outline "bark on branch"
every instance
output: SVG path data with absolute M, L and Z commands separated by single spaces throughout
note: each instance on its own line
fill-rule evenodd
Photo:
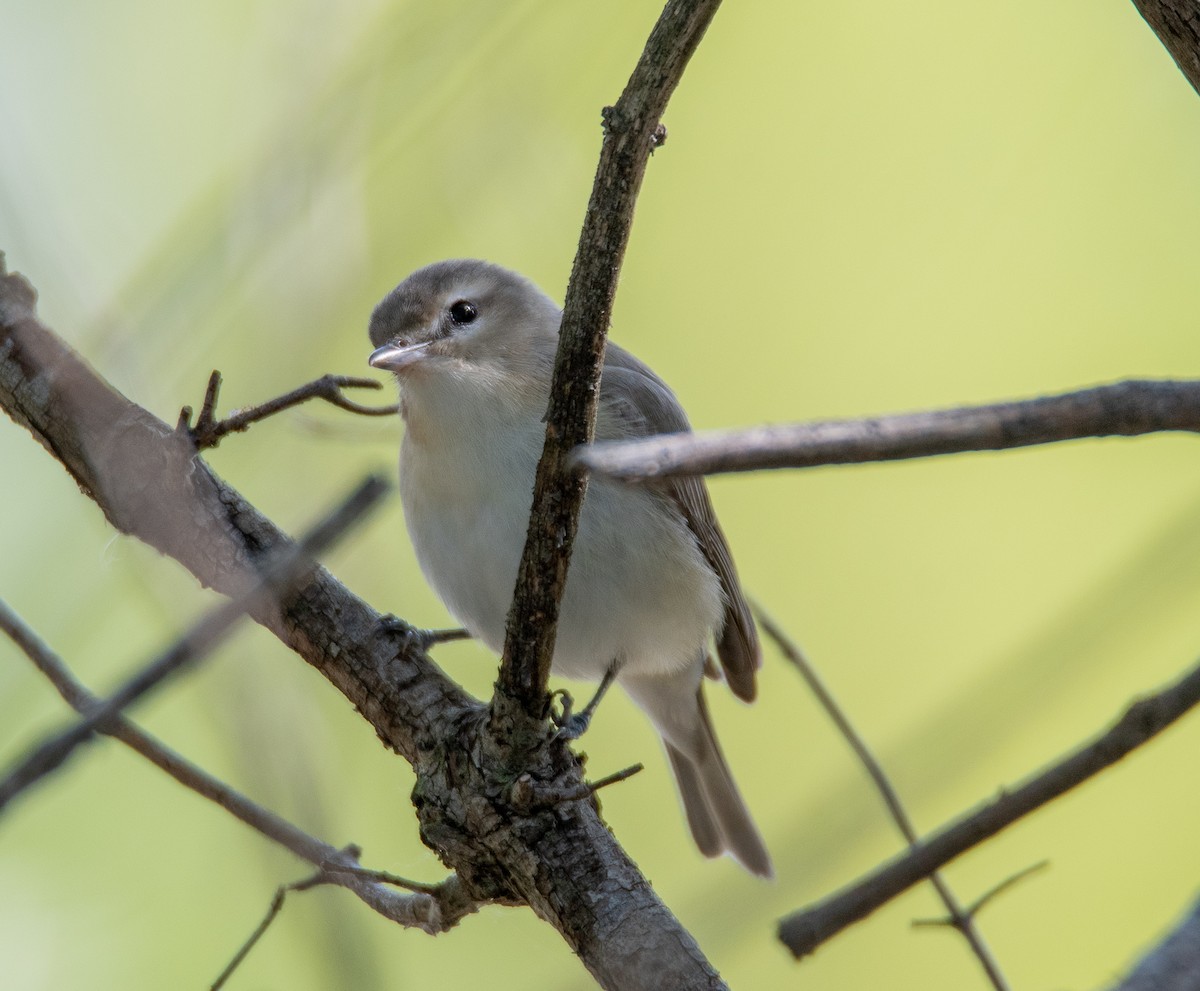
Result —
M 1195 991 L 1200 970 L 1200 902 L 1197 902 L 1161 943 L 1148 951 L 1124 979 L 1110 987 L 1109 991 Z
M 586 477 L 567 463 L 572 450 L 592 438 L 606 338 L 618 277 L 629 236 L 636 200 L 651 152 L 662 142 L 661 115 L 719 5 L 719 0 L 671 0 L 666 5 L 616 106 L 605 109 L 603 146 L 565 300 L 547 418 L 546 442 L 536 475 L 530 524 L 508 620 L 502 667 L 493 706 L 493 732 L 509 737 L 519 752 L 535 737 L 547 714 L 546 688 L 553 652 L 557 619 L 580 509 L 586 489 Z
M 1200 94 L 1200 0 L 1134 0 L 1134 4 L 1196 91 Z
M 580 466 L 631 482 L 673 476 L 898 460 L 956 453 L 998 450 L 1093 437 L 1132 436 L 1161 431 L 1200 431 L 1200 381 L 1131 380 L 1045 397 L 987 405 L 850 420 L 764 426 L 751 429 L 668 435 L 627 442 L 607 442 L 580 449 L 574 455 Z

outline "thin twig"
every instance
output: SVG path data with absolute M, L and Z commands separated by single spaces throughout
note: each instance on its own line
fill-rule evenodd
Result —
M 226 434 L 246 430 L 254 423 L 311 399 L 321 399 L 335 406 L 362 415 L 375 416 L 394 415 L 399 406 L 371 407 L 360 404 L 346 398 L 342 390 L 349 388 L 382 388 L 382 383 L 374 379 L 329 374 L 299 387 L 291 392 L 254 406 L 236 410 L 219 421 L 215 414 L 222 379 L 219 371 L 215 370 L 210 375 L 203 404 L 195 425 L 191 426 L 192 407 L 184 407 L 181 411 L 177 428 L 188 433 L 199 450 L 215 448 Z
M 458 876 L 454 875 L 435 885 L 420 884 L 380 871 L 371 871 L 351 865 L 335 865 L 331 864 L 302 880 L 283 885 L 276 890 L 266 914 L 211 986 L 211 991 L 219 991 L 262 937 L 281 911 L 287 894 L 291 892 L 305 891 L 323 885 L 354 886 L 346 884 L 345 877 L 353 877 L 373 885 L 389 884 L 407 888 L 418 894 L 403 897 L 409 901 L 421 901 L 429 903 L 429 915 L 437 919 L 440 925 L 438 929 L 422 926 L 430 934 L 449 930 L 464 916 L 478 910 L 478 904 L 465 897 Z
M 1034 874 L 1046 868 L 1049 864 L 1049 860 L 1043 860 L 1024 868 L 998 883 L 961 911 L 963 915 L 973 920 L 984 907 L 1000 895 Z M 950 916 L 936 919 L 916 919 L 911 923 L 915 927 L 957 927 L 957 921 Z
M 1200 665 L 1195 666 L 1166 689 L 1133 703 L 1114 725 L 1045 770 L 977 810 L 936 831 L 906 852 L 824 901 L 786 917 L 779 925 L 780 938 L 796 956 L 803 956 L 845 928 L 867 915 L 961 854 L 1112 765 L 1147 742 L 1200 703 Z
M 313 555 L 324 552 L 369 510 L 389 488 L 388 483 L 373 475 L 363 482 L 297 544 L 264 569 L 262 577 L 245 593 L 212 610 L 165 651 L 139 670 L 103 703 L 88 710 L 84 716 L 69 728 L 46 739 L 0 780 L 0 812 L 19 794 L 61 765 L 79 745 L 91 738 L 95 731 L 131 704 L 204 655 L 226 636 L 231 626 L 247 612 L 259 605 L 264 598 L 278 599 L 285 588 L 311 567 Z
M 505 741 L 500 749 L 518 758 L 541 742 L 541 729 L 548 712 L 547 684 L 561 598 L 587 479 L 568 465 L 569 452 L 592 438 L 606 334 L 637 199 L 650 153 L 661 139 L 660 117 L 719 5 L 719 0 L 668 0 L 615 107 L 605 108 L 602 150 L 566 295 L 548 408 L 545 444 L 536 474 L 530 520 L 513 599 L 508 614 L 502 664 L 492 704 L 491 737 Z
M 211 991 L 219 991 L 265 933 L 281 910 L 287 894 L 294 891 L 303 891 L 329 882 L 324 872 L 320 871 L 305 879 L 280 886 L 276 891 L 269 906 L 267 913 L 211 986 Z
M 574 463 L 593 471 L 631 481 L 674 476 L 899 460 L 965 452 L 1000 450 L 1090 437 L 1131 436 L 1164 431 L 1200 432 L 1200 381 L 1129 380 L 1107 385 L 1021 401 L 860 419 L 764 426 L 749 429 L 668 435 L 630 441 L 601 442 L 574 452 Z
M 584 800 L 590 798 L 601 789 L 626 780 L 644 770 L 644 764 L 638 763 L 591 782 L 583 782 L 563 787 L 538 785 L 529 774 L 523 774 L 515 780 L 509 790 L 509 800 L 514 807 L 524 812 L 528 812 L 541 808 L 548 808 L 568 802 Z
M 644 765 L 640 762 L 596 780 L 584 783 L 588 794 L 594 794 L 599 790 L 624 781 L 644 770 Z
M 377 883 L 398 887 L 408 891 L 430 895 L 437 895 L 443 886 L 439 883 L 435 884 L 414 881 L 388 872 L 349 865 L 328 864 L 324 869 L 326 873 L 333 878 L 343 875 Z
M 915 846 L 919 841 L 915 828 L 895 789 L 883 768 L 816 671 L 796 644 L 757 604 L 755 610 L 758 621 L 764 632 L 772 639 L 788 661 L 797 669 L 809 688 L 867 772 L 884 802 L 891 817 L 910 846 Z M 1008 986 L 998 965 L 974 923 L 974 910 L 964 910 L 948 884 L 939 873 L 934 872 L 928 877 L 948 913 L 948 923 L 958 930 L 978 960 L 991 985 L 999 991 L 1007 991 Z

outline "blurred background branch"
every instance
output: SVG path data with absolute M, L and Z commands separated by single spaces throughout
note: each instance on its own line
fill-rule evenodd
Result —
M 308 835 L 293 824 L 256 803 L 183 757 L 124 717 L 106 720 L 97 731 L 119 740 L 188 789 L 217 804 L 251 828 L 315 866 L 321 868 L 330 883 L 336 883 L 355 893 L 363 902 L 389 920 L 432 933 L 447 930 L 479 906 L 453 886 L 409 894 L 397 894 L 391 884 L 361 875 L 355 849 L 340 849 Z M 0 628 L 50 681 L 66 702 L 80 714 L 94 712 L 103 702 L 75 679 L 67 665 L 7 605 L 0 600 Z
M 1015 787 L 1003 789 L 999 797 L 914 844 L 911 849 L 841 891 L 808 908 L 793 913 L 779 922 L 779 937 L 797 958 L 812 952 L 834 934 L 860 920 L 958 856 L 1113 765 L 1155 737 L 1200 703 L 1200 664 L 1165 689 L 1138 700 L 1108 729 L 1043 771 Z
M 369 477 L 323 518 L 297 545 L 282 549 L 275 559 L 266 562 L 259 578 L 240 595 L 211 610 L 165 650 L 126 679 L 117 690 L 82 714 L 80 720 L 37 745 L 0 779 L 0 814 L 10 801 L 44 777 L 59 769 L 72 753 L 126 709 L 163 685 L 166 681 L 202 660 L 228 635 L 230 628 L 248 612 L 274 612 L 279 601 L 288 595 L 292 587 L 313 565 L 313 557 L 330 548 L 374 506 L 388 489 L 388 484 L 378 477 Z
M 794 667 L 853 752 L 880 795 L 889 815 L 910 847 L 915 847 L 920 841 L 911 819 L 892 783 L 878 760 L 794 640 L 770 617 L 756 608 L 756 617 L 765 635 L 773 641 L 786 660 Z M 975 923 L 978 904 L 964 909 L 945 878 L 936 870 L 929 873 L 928 878 L 947 913 L 946 922 L 961 934 L 971 952 L 979 962 L 985 976 L 993 988 L 1003 991 L 1009 987 L 998 962 L 985 942 Z

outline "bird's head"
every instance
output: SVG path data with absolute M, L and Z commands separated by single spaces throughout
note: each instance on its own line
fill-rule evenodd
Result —
M 403 383 L 430 373 L 443 372 L 458 376 L 483 373 L 548 379 L 547 359 L 552 363 L 561 313 L 556 305 L 531 282 L 515 273 L 480 260 L 461 259 L 438 262 L 416 271 L 389 293 L 374 310 L 368 331 L 375 348 L 368 361 L 372 366 L 394 372 Z

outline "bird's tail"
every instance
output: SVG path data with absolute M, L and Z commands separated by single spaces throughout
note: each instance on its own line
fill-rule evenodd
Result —
M 700 850 L 708 857 L 727 852 L 750 871 L 765 878 L 773 876 L 771 858 L 731 774 L 715 735 L 701 687 L 699 670 L 684 669 L 673 676 L 637 677 L 619 676 L 619 681 L 635 703 L 648 714 L 663 739 L 691 831 Z
M 734 781 L 714 733 L 702 692 L 698 692 L 697 701 L 702 731 L 695 734 L 696 744 L 688 754 L 663 738 L 692 834 L 701 852 L 710 858 L 727 851 L 750 872 L 763 877 L 773 877 L 773 866 L 764 842 Z

